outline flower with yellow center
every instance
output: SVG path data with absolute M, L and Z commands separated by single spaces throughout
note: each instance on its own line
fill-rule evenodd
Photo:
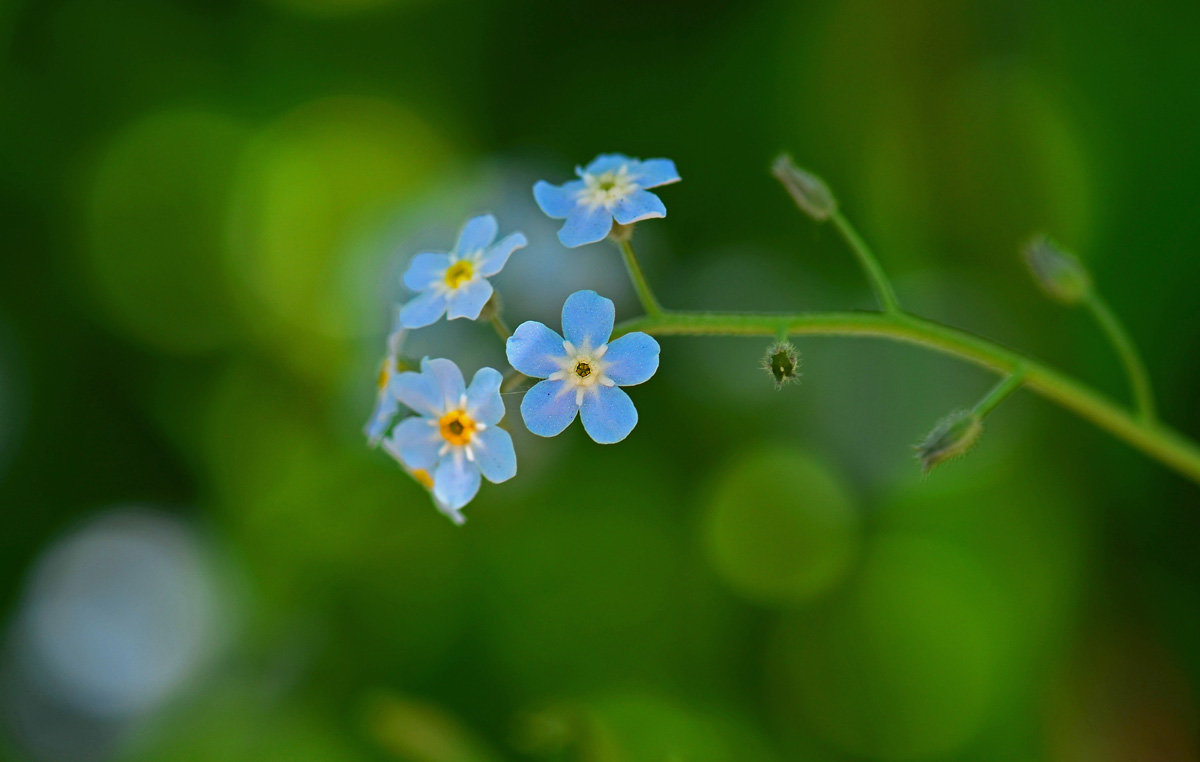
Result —
M 522 233 L 514 233 L 493 244 L 498 230 L 496 219 L 490 214 L 470 219 L 461 231 L 454 250 L 448 253 L 425 252 L 416 255 L 404 275 L 404 285 L 418 294 L 400 310 L 400 321 L 407 328 L 417 328 L 432 324 L 444 315 L 449 319 L 464 318 L 476 320 L 493 292 L 488 278 L 499 273 L 513 252 L 527 243 Z
M 401 373 L 392 384 L 400 401 L 418 414 L 399 422 L 383 447 L 401 462 L 410 473 L 423 471 L 432 477 L 432 494 L 442 509 L 454 518 L 459 510 L 476 495 L 483 477 L 497 484 L 510 478 L 516 473 L 516 459 L 510 435 L 497 425 L 504 415 L 504 406 L 499 391 L 503 376 L 493 368 L 481 368 L 467 387 L 459 368 L 448 359 L 423 359 L 420 372 Z

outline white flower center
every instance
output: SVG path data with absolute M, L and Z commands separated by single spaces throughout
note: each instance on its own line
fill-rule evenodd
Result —
M 640 187 L 629 173 L 628 167 L 623 165 L 616 171 L 609 171 L 594 175 L 585 172 L 582 177 L 585 187 L 577 192 L 577 200 L 592 209 L 602 206 L 610 210 L 616 203 L 628 196 Z
M 600 386 L 614 386 L 615 382 L 604 373 L 610 364 L 602 359 L 608 349 L 608 344 L 602 345 L 594 350 L 587 344 L 577 348 L 569 341 L 563 341 L 564 355 L 558 361 L 560 369 L 549 376 L 549 380 L 563 380 L 563 393 L 574 391 L 577 405 L 581 405 L 588 391 L 597 391 Z

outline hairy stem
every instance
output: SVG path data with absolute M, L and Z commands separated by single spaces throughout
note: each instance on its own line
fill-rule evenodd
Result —
M 636 330 L 655 335 L 710 335 L 777 336 L 782 330 L 792 335 L 872 336 L 920 345 L 967 361 L 1007 376 L 1020 368 L 1024 369 L 1022 385 L 1069 410 L 1200 484 L 1200 446 L 1171 429 L 1132 413 L 1091 388 L 1048 367 L 973 334 L 904 313 L 820 312 L 816 313 L 764 314 L 664 311 L 621 323 L 614 335 L 619 336 Z
M 845 217 L 839 211 L 833 211 L 829 218 L 846 243 L 850 247 L 869 280 L 878 301 L 885 313 L 897 315 L 900 311 L 900 307 L 893 288 L 881 265 L 865 242 Z
M 1130 336 L 1118 318 L 1105 301 L 1093 290 L 1086 299 L 1085 303 L 1114 347 L 1126 371 L 1138 412 L 1145 420 L 1153 420 L 1155 416 L 1155 407 L 1152 390 L 1145 366 Z

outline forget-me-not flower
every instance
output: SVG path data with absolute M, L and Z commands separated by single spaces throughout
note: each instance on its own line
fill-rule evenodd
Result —
M 542 211 L 551 218 L 567 220 L 557 235 L 564 246 L 575 247 L 602 240 L 609 234 L 614 220 L 621 224 L 631 224 L 645 219 L 666 217 L 666 208 L 662 201 L 647 189 L 679 181 L 680 177 L 672 160 L 660 158 L 642 161 L 619 154 L 601 154 L 584 168 L 575 168 L 580 178 L 558 186 L 542 181 L 537 182 L 533 189 L 535 199 Z
M 454 250 L 448 253 L 422 252 L 414 257 L 403 277 L 404 284 L 418 295 L 404 305 L 400 312 L 400 322 L 406 328 L 419 328 L 432 324 L 444 314 L 450 319 L 462 318 L 477 319 L 494 290 L 487 278 L 498 274 L 512 253 L 528 243 L 521 232 L 512 233 L 493 245 L 498 231 L 497 221 L 492 214 L 473 217 L 463 227 Z
M 377 382 L 378 390 L 375 405 L 371 416 L 364 429 L 369 443 L 372 447 L 377 446 L 390 427 L 401 407 L 391 383 L 403 371 L 399 356 L 408 330 L 400 324 L 398 308 L 387 341 L 387 353 L 381 366 Z
M 494 483 L 506 481 L 516 474 L 516 458 L 510 434 L 497 426 L 505 411 L 500 394 L 501 374 L 493 368 L 481 368 L 467 387 L 460 369 L 450 359 L 426 359 L 421 361 L 421 371 L 401 373 L 393 383 L 399 401 L 418 414 L 398 422 L 382 446 L 420 480 L 419 471 L 432 478 L 432 493 L 440 507 L 456 512 L 468 503 L 479 490 L 482 476 Z
M 643 332 L 631 332 L 609 343 L 614 324 L 615 312 L 613 302 L 589 290 L 572 293 L 564 303 L 562 314 L 563 337 L 541 323 L 533 321 L 523 322 L 506 342 L 507 357 L 514 369 L 530 377 L 546 379 L 532 386 L 521 402 L 521 413 L 527 427 L 535 434 L 548 437 L 558 435 L 579 415 L 587 433 L 596 443 L 607 444 L 622 441 L 637 424 L 638 414 L 628 394 L 619 387 L 643 383 L 653 376 L 659 365 L 659 344 Z

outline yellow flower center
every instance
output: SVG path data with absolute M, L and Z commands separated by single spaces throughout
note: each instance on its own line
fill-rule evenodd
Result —
M 383 390 L 387 385 L 390 379 L 391 373 L 391 364 L 387 359 L 382 364 L 377 381 L 378 390 Z
M 469 443 L 476 428 L 475 422 L 462 411 L 458 410 L 447 413 L 439 421 L 440 433 L 446 441 L 455 446 L 462 446 Z
M 459 260 L 451 265 L 446 271 L 444 276 L 446 284 L 452 289 L 457 289 L 465 282 L 470 280 L 473 276 L 474 270 L 474 266 L 470 261 L 464 260 Z
M 423 469 L 415 469 L 409 472 L 416 481 L 427 489 L 432 489 L 434 485 L 433 479 L 427 470 Z
M 586 378 L 591 375 L 592 371 L 591 365 L 585 361 L 580 361 L 575 365 L 574 372 L 579 378 Z

